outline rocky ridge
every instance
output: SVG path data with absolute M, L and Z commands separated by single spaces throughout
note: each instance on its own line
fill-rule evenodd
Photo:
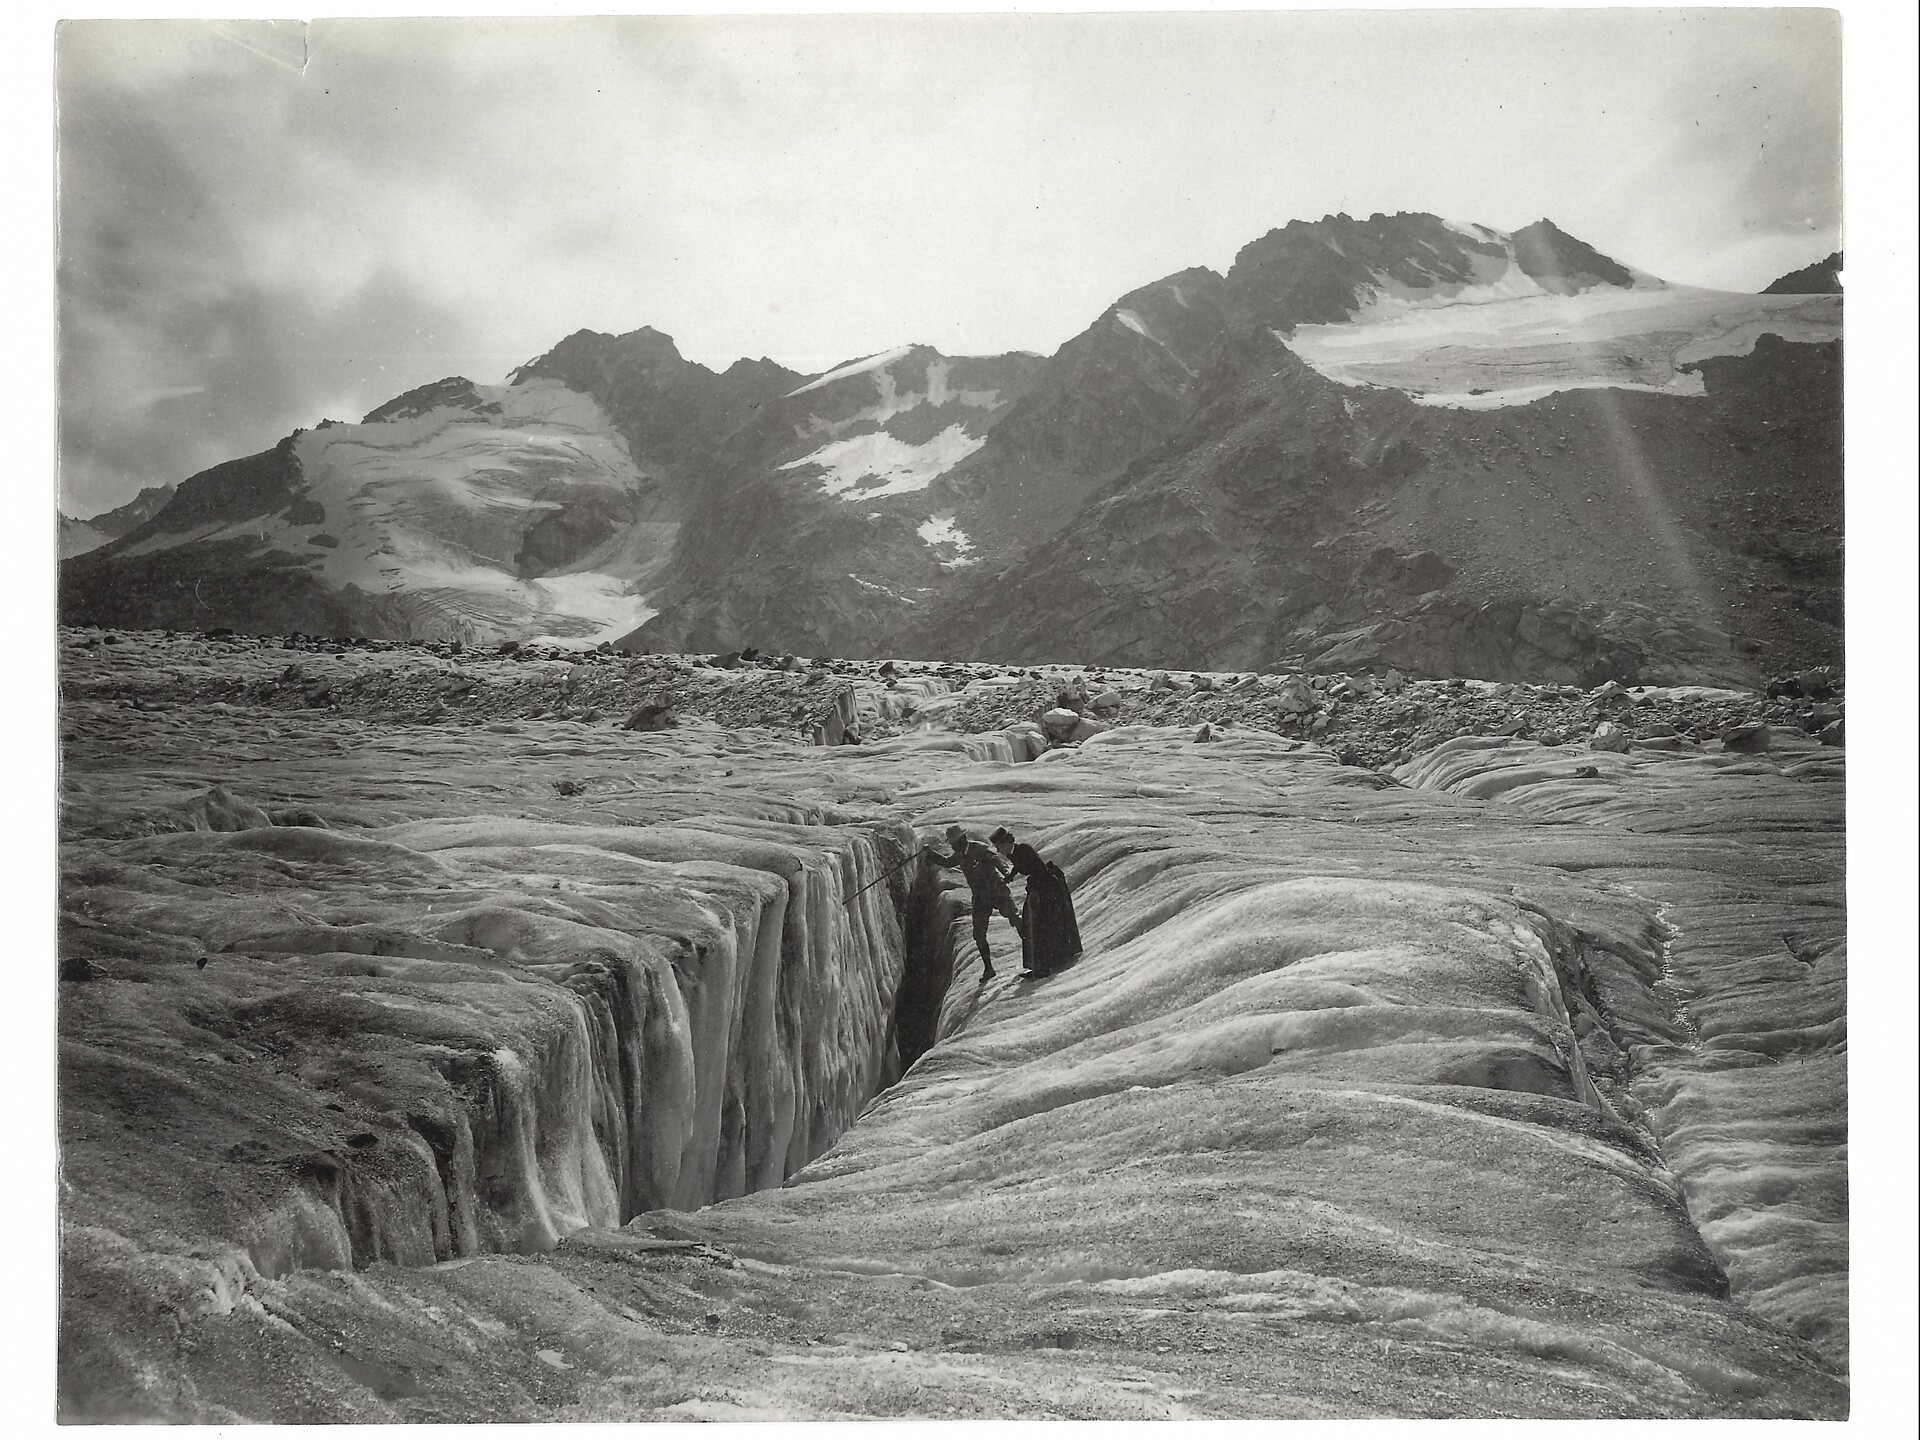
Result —
M 1128 293 L 1052 356 L 946 357 L 912 344 L 805 378 L 763 359 L 715 372 L 685 360 L 667 335 L 577 333 L 494 388 L 450 376 L 379 407 L 355 427 L 325 426 L 191 479 L 145 524 L 65 565 L 62 613 L 76 623 L 414 638 L 602 640 L 632 633 L 637 649 L 941 654 L 970 660 L 1383 670 L 1508 681 L 1757 684 L 1765 673 L 1841 660 L 1840 309 L 1830 295 L 1733 296 L 1676 288 L 1622 265 L 1544 221 L 1509 235 L 1424 214 L 1294 221 L 1245 246 L 1226 275 L 1190 268 Z
M 108 543 L 147 521 L 170 501 L 176 488 L 173 484 L 145 488 L 132 500 L 123 505 L 84 519 L 76 519 L 63 513 L 59 515 L 59 558 L 63 561 Z
M 1843 252 L 1835 252 L 1826 258 L 1783 276 L 1770 284 L 1763 293 L 1772 294 L 1842 294 L 1840 276 L 1844 270 Z

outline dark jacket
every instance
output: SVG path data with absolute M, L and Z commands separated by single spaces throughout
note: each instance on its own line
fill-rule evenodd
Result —
M 1026 878 L 1026 896 L 1023 908 L 1023 958 L 1028 968 L 1043 974 L 1065 965 L 1081 953 L 1082 945 L 1069 887 L 1060 866 L 1044 859 L 1031 845 L 1016 842 L 1011 851 L 1012 870 Z
M 928 853 L 937 865 L 950 869 L 957 868 L 962 871 L 976 899 L 1010 893 L 1005 879 L 1010 871 L 1006 861 L 990 847 L 978 841 L 969 841 L 958 854 L 945 854 L 929 847 Z

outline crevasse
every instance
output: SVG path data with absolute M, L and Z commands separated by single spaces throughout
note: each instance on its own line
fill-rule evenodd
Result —
M 244 1245 L 254 1268 L 271 1277 L 299 1268 L 432 1263 L 488 1251 L 541 1252 L 580 1227 L 612 1227 L 653 1208 L 690 1209 L 778 1184 L 824 1151 L 902 1068 L 896 1009 L 909 958 L 902 915 L 924 908 L 908 869 L 883 879 L 910 843 L 905 826 L 836 827 L 822 850 L 703 835 L 715 859 L 673 865 L 697 914 L 674 935 L 650 932 L 651 917 L 629 917 L 636 934 L 586 927 L 522 908 L 472 907 L 444 923 L 435 941 L 495 947 L 517 962 L 502 1042 L 486 1051 L 450 1048 L 434 1062 L 449 1083 L 436 1099 L 417 1101 L 364 1151 L 312 1158 L 287 1200 L 257 1223 Z M 455 861 L 498 835 L 455 834 L 445 825 L 406 837 Z M 608 838 L 569 825 L 563 838 L 521 821 L 514 839 L 591 845 Z M 627 829 L 608 842 L 636 851 L 682 848 L 660 830 Z

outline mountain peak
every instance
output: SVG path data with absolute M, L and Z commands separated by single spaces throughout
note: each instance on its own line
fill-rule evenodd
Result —
M 439 408 L 455 408 L 473 411 L 482 410 L 486 404 L 478 393 L 472 381 L 465 377 L 455 375 L 418 387 L 388 401 L 366 414 L 360 423 L 371 424 L 414 417 Z M 321 428 L 326 428 L 338 422 L 322 421 Z
M 1844 269 L 1843 252 L 1836 251 L 1824 259 L 1783 276 L 1766 287 L 1761 294 L 1842 294 L 1843 290 L 1841 277 Z
M 618 343 L 666 350 L 678 355 L 677 346 L 672 336 L 658 330 L 650 325 L 644 325 L 636 329 L 614 337 Z
M 1603 285 L 1632 289 L 1636 279 L 1626 267 L 1556 226 L 1551 220 L 1544 217 L 1510 236 L 1519 268 L 1544 289 L 1558 294 L 1569 294 Z

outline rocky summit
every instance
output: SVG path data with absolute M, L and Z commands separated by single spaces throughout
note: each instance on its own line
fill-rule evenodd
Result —
M 192 477 L 166 476 L 121 512 L 63 524 L 62 615 L 71 624 L 493 644 L 552 641 L 657 652 L 761 650 L 878 658 L 901 652 L 1006 664 L 1078 663 L 1323 673 L 1385 672 L 1514 683 L 1756 686 L 1768 675 L 1842 660 L 1841 301 L 1835 260 L 1749 296 L 1675 286 L 1599 252 L 1546 219 L 1509 233 L 1420 213 L 1292 222 L 1246 245 L 1225 273 L 1189 268 L 1123 295 L 1052 355 L 951 356 L 911 343 L 804 376 L 763 358 L 709 371 L 656 331 L 574 334 L 496 386 L 448 376 L 388 401 L 351 425 L 329 421 Z
M 1329 1418 L 1388 1416 L 1843 1418 L 1849 1406 L 1844 674 L 1821 666 L 1774 673 L 1764 688 L 1432 680 L 1405 673 L 1014 666 L 764 651 L 639 656 L 562 644 L 76 628 L 61 631 L 59 1399 L 66 1422 Z M 978 838 L 1003 825 L 1060 868 L 1077 912 L 1081 954 L 1040 979 L 1020 975 L 1020 937 L 996 915 L 986 980 L 963 879 L 930 852 L 956 823 Z M 578 406 L 458 386 L 366 426 L 454 423 L 539 436 Z M 581 442 L 553 484 L 591 486 L 616 453 Z M 265 492 L 291 473 L 263 463 L 222 482 Z

